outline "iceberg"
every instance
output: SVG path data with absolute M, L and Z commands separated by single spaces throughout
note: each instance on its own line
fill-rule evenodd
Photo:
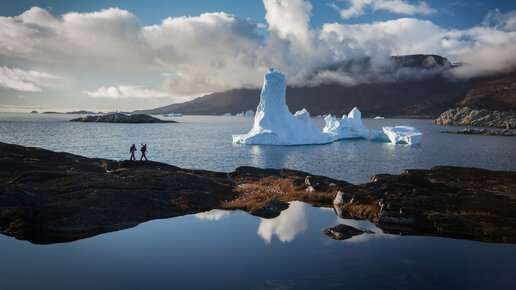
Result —
M 183 117 L 183 114 L 181 113 L 171 113 L 169 114 L 164 114 L 161 116 L 166 117 Z
M 249 110 L 245 112 L 246 111 L 244 111 L 240 113 L 238 113 L 234 116 L 241 116 L 239 117 L 246 116 L 253 116 L 255 115 L 253 110 Z
M 340 120 L 331 114 L 323 115 L 326 124 L 322 131 L 313 124 L 308 111 L 304 109 L 292 114 L 286 104 L 286 80 L 285 75 L 271 68 L 264 78 L 264 84 L 260 96 L 260 101 L 255 115 L 252 110 L 237 114 L 237 116 L 254 116 L 253 128 L 246 134 L 236 134 L 232 136 L 233 143 L 240 144 L 300 145 L 308 145 L 329 143 L 343 139 L 361 138 L 366 139 L 370 137 L 372 141 L 388 142 L 406 144 L 418 144 L 421 139 L 422 135 L 416 128 L 404 126 L 383 127 L 381 131 L 370 130 L 364 126 L 361 119 L 361 113 L 357 107 L 353 108 L 348 115 L 344 115 Z
M 382 131 L 371 130 L 370 139 L 371 141 L 382 142 L 391 142 L 391 141 L 387 135 Z
M 354 107 L 348 115 L 343 115 L 342 119 L 338 120 L 329 113 L 325 118 L 326 125 L 323 129 L 323 133 L 327 134 L 331 136 L 333 140 L 349 139 L 354 138 L 360 138 L 367 139 L 369 135 L 369 129 L 362 124 L 361 117 L 361 113 L 357 107 Z
M 382 127 L 382 131 L 371 130 L 371 140 L 381 142 L 391 142 L 397 144 L 419 144 L 423 134 L 419 131 L 413 127 L 405 126 L 396 126 L 394 127 Z
M 226 113 L 222 116 L 232 116 L 231 113 Z
M 310 115 L 306 109 L 299 111 L 292 115 L 286 104 L 286 80 L 285 75 L 271 68 L 264 78 L 264 84 L 260 96 L 260 101 L 255 115 L 253 127 L 249 133 L 240 135 L 233 135 L 233 143 L 242 144 L 262 144 L 285 145 L 320 144 L 332 142 L 333 140 L 330 135 L 322 133 L 310 120 Z

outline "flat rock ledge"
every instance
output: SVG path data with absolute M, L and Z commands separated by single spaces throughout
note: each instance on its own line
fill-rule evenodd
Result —
M 342 217 L 369 220 L 384 232 L 393 234 L 432 235 L 492 242 L 516 243 L 516 171 L 492 171 L 475 168 L 449 167 L 435 167 L 429 170 L 405 170 L 399 175 L 380 174 L 373 176 L 369 183 L 356 185 L 343 181 L 289 169 L 262 169 L 251 167 L 240 167 L 230 173 L 183 169 L 172 165 L 149 161 L 121 161 L 93 158 L 10 144 L 0 143 L 0 233 L 35 243 L 52 243 L 73 241 L 103 233 L 132 227 L 152 219 L 167 218 L 217 209 L 238 209 L 267 218 L 273 218 L 288 206 L 287 202 L 297 200 L 319 207 L 335 208 L 337 214 Z
M 168 120 L 162 120 L 148 115 L 142 114 L 134 114 L 128 115 L 120 113 L 111 113 L 113 114 L 108 114 L 93 116 L 88 116 L 70 120 L 72 122 L 91 122 L 114 123 L 177 123 L 176 121 Z
M 497 136 L 516 136 L 516 132 L 512 132 L 506 129 L 504 130 L 495 130 L 495 131 L 484 129 L 475 129 L 465 128 L 467 129 L 458 130 L 442 131 L 442 133 L 457 134 L 474 134 L 478 135 Z
M 440 125 L 470 126 L 485 127 L 492 127 L 510 129 L 516 129 L 516 111 L 493 111 L 485 109 L 475 109 L 468 107 L 458 107 L 456 108 L 450 109 L 442 113 L 433 123 Z

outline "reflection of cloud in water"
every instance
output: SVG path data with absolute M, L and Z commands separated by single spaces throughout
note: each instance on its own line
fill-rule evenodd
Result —
M 224 210 L 214 209 L 209 211 L 196 214 L 195 213 L 195 217 L 201 220 L 209 220 L 216 221 L 227 217 L 230 215 L 230 211 Z
M 273 219 L 261 219 L 257 234 L 268 244 L 270 243 L 273 235 L 276 235 L 281 242 L 291 242 L 297 235 L 306 231 L 307 225 L 305 211 L 305 206 L 302 202 L 296 201 L 292 201 L 288 209 L 283 211 L 279 216 Z
M 319 210 L 324 211 L 334 211 L 334 209 L 333 208 L 325 207 L 318 207 Z

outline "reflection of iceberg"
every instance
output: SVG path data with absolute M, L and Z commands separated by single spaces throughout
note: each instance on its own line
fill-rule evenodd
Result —
M 344 115 L 340 121 L 330 114 L 324 115 L 326 124 L 322 132 L 311 122 L 310 115 L 306 109 L 296 112 L 293 116 L 290 112 L 286 104 L 286 80 L 285 75 L 271 68 L 265 76 L 264 84 L 260 96 L 260 101 L 255 115 L 253 128 L 247 134 L 237 135 L 233 135 L 233 143 L 244 144 L 300 145 L 317 144 L 323 144 L 332 142 L 343 139 L 354 138 L 362 138 L 367 139 L 369 135 L 369 129 L 362 124 L 360 111 L 355 106 L 348 116 Z M 394 143 L 407 142 L 405 138 L 400 141 Z M 243 112 L 237 115 L 243 116 Z M 408 139 L 415 144 L 414 140 Z
M 273 219 L 261 219 L 257 234 L 268 244 L 270 243 L 273 235 L 276 235 L 281 242 L 291 242 L 297 235 L 306 231 L 307 225 L 305 211 L 305 206 L 302 202 L 296 201 L 292 201 L 288 209 L 283 211 L 279 216 Z
M 209 220 L 216 221 L 227 217 L 230 215 L 230 211 L 215 209 L 212 210 L 195 214 L 195 217 L 201 220 Z
M 398 144 L 418 144 L 422 137 L 422 133 L 413 127 L 405 126 L 397 126 L 393 127 L 383 127 L 381 131 L 371 130 L 371 140 L 373 141 L 386 142 L 390 142 Z
M 356 106 L 348 115 L 349 116 L 343 115 L 342 120 L 338 120 L 334 117 L 328 114 L 325 118 L 326 125 L 323 130 L 324 133 L 331 135 L 333 140 L 347 139 L 354 138 L 362 138 L 367 139 L 369 134 L 369 129 L 362 124 L 361 117 L 361 113 Z

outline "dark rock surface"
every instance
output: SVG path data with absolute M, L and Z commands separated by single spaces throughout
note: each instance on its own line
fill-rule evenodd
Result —
M 485 129 L 473 129 L 468 128 L 460 130 L 442 131 L 442 133 L 457 134 L 476 134 L 485 135 L 504 136 L 516 136 L 516 133 L 508 130 L 499 130 L 493 131 Z
M 382 174 L 373 176 L 368 184 L 358 185 L 356 190 L 347 190 L 348 194 L 343 196 L 342 208 L 349 211 L 353 216 L 370 220 L 385 232 L 400 234 L 414 234 L 433 235 L 493 242 L 505 242 L 516 243 L 516 172 L 510 171 L 491 171 L 482 169 L 444 166 L 440 166 L 427 170 L 405 170 L 399 175 Z
M 258 216 L 260 217 L 269 219 L 274 218 L 280 215 L 281 211 L 286 210 L 289 206 L 289 204 L 285 202 L 278 200 L 273 200 L 262 206 L 257 208 L 250 211 L 249 213 L 252 215 Z
M 512 129 L 516 129 L 516 111 L 493 111 L 485 109 L 473 109 L 469 107 L 458 107 L 453 109 L 450 109 L 444 112 L 433 122 L 434 124 L 443 125 L 469 126 L 490 127 Z
M 67 153 L 58 153 L 42 149 L 25 147 L 0 143 L 0 232 L 36 243 L 48 243 L 69 241 L 87 237 L 102 233 L 130 227 L 151 219 L 171 217 L 204 211 L 218 207 L 221 201 L 233 198 L 235 194 L 227 179 L 217 177 L 227 175 L 213 172 L 186 170 L 170 165 L 148 161 L 117 161 L 102 159 L 91 159 Z
M 335 207 L 348 213 L 340 215 L 357 219 L 369 219 L 385 232 L 400 234 L 431 235 L 487 241 L 516 243 L 516 172 L 495 171 L 473 168 L 449 167 L 435 167 L 429 170 L 406 170 L 400 175 L 379 174 L 372 177 L 369 183 L 359 185 L 299 171 L 284 169 L 262 169 L 250 167 L 241 167 L 230 173 L 182 169 L 171 165 L 148 161 L 117 161 L 102 159 L 92 159 L 67 153 L 59 153 L 37 148 L 0 143 L 0 233 L 37 243 L 50 243 L 71 241 L 111 231 L 127 228 L 152 219 L 165 218 L 205 211 L 216 208 L 227 209 L 242 209 L 260 216 L 272 217 L 286 208 L 285 202 L 298 200 L 318 206 L 333 207 L 334 196 L 339 195 L 341 199 Z M 309 186 L 314 191 L 306 191 Z
M 166 120 L 162 120 L 148 115 L 142 114 L 136 114 L 128 115 L 120 113 L 111 113 L 113 114 L 108 114 L 92 116 L 88 116 L 70 120 L 73 122 L 95 122 L 116 123 L 177 123 L 176 121 Z
M 374 232 L 368 230 L 362 229 L 357 229 L 351 226 L 343 224 L 340 224 L 332 228 L 327 228 L 323 230 L 323 233 L 333 239 L 338 240 L 344 240 L 354 237 L 352 236 L 360 235 L 365 233 L 370 234 L 374 234 Z

